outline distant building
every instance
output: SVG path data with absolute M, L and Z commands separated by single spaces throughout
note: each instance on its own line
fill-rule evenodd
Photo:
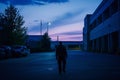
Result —
M 117 52 L 116 53 L 120 52 L 120 0 L 103 0 L 99 6 L 98 7 L 93 14 L 89 15 L 86 16 L 84 20 L 83 36 L 83 40 L 84 50 L 88 51 L 103 52 L 108 52 L 112 53 L 115 52 L 113 53 Z
M 69 50 L 82 50 L 82 41 L 62 41 L 63 45 Z M 59 43 L 56 41 L 51 41 L 51 48 L 54 49 L 55 49 L 55 48 Z
M 40 44 L 39 45 L 41 38 L 42 40 L 42 36 L 40 35 L 28 35 L 28 37 L 26 43 L 28 47 L 32 49 L 37 48 Z M 63 43 L 63 45 L 65 45 L 67 49 L 74 49 L 79 50 L 77 49 L 82 49 L 82 42 L 80 41 L 62 41 Z M 50 45 L 51 49 L 55 50 L 56 45 L 58 45 L 58 42 L 56 41 L 51 41 L 51 47 Z

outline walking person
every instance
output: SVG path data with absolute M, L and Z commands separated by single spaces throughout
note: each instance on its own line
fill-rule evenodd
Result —
M 63 71 L 65 74 L 66 68 L 66 63 L 67 53 L 66 48 L 63 44 L 62 46 L 62 42 L 59 42 L 59 44 L 56 48 L 56 59 L 58 63 L 58 67 L 59 73 L 60 75 Z

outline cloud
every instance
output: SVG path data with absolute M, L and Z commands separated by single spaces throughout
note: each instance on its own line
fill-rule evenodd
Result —
M 82 41 L 82 37 L 84 35 L 82 33 L 84 32 L 80 31 L 73 31 L 69 32 L 65 32 L 57 33 L 50 35 L 50 36 L 54 42 L 55 41 L 57 40 L 57 36 L 59 36 L 59 40 L 64 41 Z
M 9 4 L 18 5 L 23 5 L 32 4 L 32 0 L 21 0 L 23 1 L 19 0 L 0 0 L 1 3 Z
M 70 31 L 72 32 L 65 32 L 60 34 L 63 35 L 79 35 L 77 34 L 81 35 L 83 33 L 80 31 L 72 31 L 74 32 Z
M 82 41 L 82 38 L 83 36 L 81 31 L 76 31 L 72 32 L 68 32 L 62 33 L 57 33 L 49 36 L 51 37 L 53 41 L 56 41 L 57 40 L 57 36 L 59 36 L 59 40 L 62 41 Z
M 73 31 L 69 32 L 63 32 L 50 35 L 53 36 L 56 35 L 54 36 L 59 35 L 82 35 L 82 31 Z
M 83 40 L 82 36 L 72 36 L 68 37 L 64 36 L 66 37 L 60 37 L 60 39 L 58 40 L 63 41 L 82 41 Z
M 58 26 L 66 25 L 71 24 L 82 21 L 81 14 L 85 11 L 78 9 L 80 10 L 72 11 L 68 12 L 58 17 L 56 17 L 56 19 L 52 22 L 53 26 L 53 27 Z
M 0 0 L 0 3 L 8 4 L 19 5 L 28 5 L 35 4 L 40 5 L 44 5 L 48 3 L 61 3 L 68 2 L 68 0 L 21 0 L 23 1 L 19 0 Z

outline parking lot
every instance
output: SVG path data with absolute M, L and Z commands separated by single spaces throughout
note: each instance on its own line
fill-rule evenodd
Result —
M 77 51 L 68 51 L 67 67 L 66 72 L 65 74 L 59 75 L 58 72 L 57 63 L 55 57 L 55 52 L 38 53 L 34 53 L 29 55 L 26 57 L 16 58 L 12 58 L 0 61 L 0 80 L 120 80 L 120 56 L 111 55 L 105 54 L 92 53 Z

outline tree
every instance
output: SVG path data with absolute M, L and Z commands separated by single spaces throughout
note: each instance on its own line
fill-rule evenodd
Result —
M 4 43 L 2 44 L 11 45 L 21 45 L 25 43 L 25 40 L 27 36 L 27 28 L 25 27 L 23 27 L 24 22 L 23 18 L 24 17 L 20 15 L 18 9 L 16 8 L 12 5 L 9 6 L 9 7 L 5 9 L 4 13 L 0 13 L 0 26 L 4 27 L 3 28 L 3 37 L 4 35 L 3 40 Z
M 41 47 L 40 48 L 45 51 L 48 50 L 50 50 L 51 40 L 47 32 L 42 36 L 42 38 L 40 43 Z

